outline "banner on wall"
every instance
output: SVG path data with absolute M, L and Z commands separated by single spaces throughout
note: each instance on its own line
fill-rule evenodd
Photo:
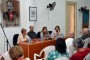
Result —
M 4 15 L 2 15 L 3 17 L 2 21 L 3 27 L 19 27 L 20 25 L 20 11 L 19 7 L 20 9 L 19 1 L 15 0 L 2 0 L 1 7 L 2 12 L 0 12 Z
M 85 10 L 84 12 L 83 10 L 83 17 L 82 15 L 83 19 L 82 24 L 82 28 L 88 28 L 89 26 L 89 10 Z

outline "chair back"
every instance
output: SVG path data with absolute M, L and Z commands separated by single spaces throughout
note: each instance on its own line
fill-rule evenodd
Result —
M 14 46 L 17 45 L 17 42 L 19 34 L 15 34 L 13 37 L 13 44 Z
M 46 60 L 48 55 L 51 51 L 55 50 L 55 46 L 51 45 L 49 46 L 48 46 L 41 50 L 41 52 L 40 52 L 38 56 L 38 54 L 34 54 L 34 60 L 38 60 L 36 58 L 36 56 L 40 57 L 44 51 L 44 58 L 42 59 Z
M 40 36 L 41 32 L 38 32 L 37 35 L 38 38 L 42 38 Z
M 90 53 L 86 55 L 84 59 L 85 60 L 90 60 Z
M 0 60 L 12 60 L 8 52 L 7 50 L 7 52 L 3 54 L 0 56 Z
M 51 36 L 52 32 L 53 31 L 48 31 Z
M 73 46 L 73 45 L 70 45 L 68 49 L 69 49 L 69 54 L 70 58 L 74 53 L 75 49 Z

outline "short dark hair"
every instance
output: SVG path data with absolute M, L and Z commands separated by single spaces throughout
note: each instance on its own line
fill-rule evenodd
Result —
M 66 53 L 66 44 L 64 39 L 63 38 L 59 38 L 56 40 L 56 44 L 55 47 L 57 51 L 61 53 L 61 54 Z

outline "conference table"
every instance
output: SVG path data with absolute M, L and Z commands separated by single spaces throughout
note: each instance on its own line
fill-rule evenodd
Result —
M 33 40 L 33 41 L 29 43 L 30 42 L 23 42 L 19 44 L 20 48 L 21 46 L 24 51 L 24 57 L 27 57 L 31 59 L 29 60 L 34 60 L 34 53 L 35 53 L 39 54 L 42 49 L 50 45 L 55 45 L 56 41 L 57 40 L 46 40 L 42 41 L 38 39 L 37 40 Z

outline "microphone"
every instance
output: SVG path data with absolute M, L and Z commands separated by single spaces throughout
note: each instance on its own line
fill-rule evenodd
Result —
M 2 23 L 0 23 L 0 24 L 2 28 Z

